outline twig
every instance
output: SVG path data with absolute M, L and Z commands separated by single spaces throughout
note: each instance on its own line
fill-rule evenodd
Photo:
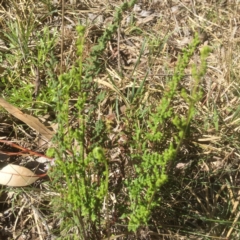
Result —
M 35 152 L 29 149 L 27 149 L 16 144 L 6 140 L 0 140 L 1 143 L 4 143 L 18 149 L 23 150 L 19 152 L 5 152 L 0 150 L 0 153 L 11 156 L 18 155 L 27 155 L 25 154 L 33 155 L 41 157 L 44 157 L 50 160 L 54 159 L 49 157 L 48 157 L 43 154 Z
M 63 71 L 63 55 L 64 39 L 64 14 L 65 0 L 62 0 L 62 20 L 61 33 L 62 37 L 61 42 L 61 67 L 60 72 L 62 75 Z
M 14 239 L 17 239 L 16 232 L 16 228 L 18 220 L 23 210 L 26 206 L 27 204 L 27 200 L 26 200 L 23 205 L 20 209 L 20 210 L 17 215 L 14 225 L 13 230 L 13 235 Z
M 120 74 L 122 74 L 121 61 L 120 57 L 121 59 L 120 49 L 120 23 L 119 25 L 117 33 L 118 34 L 117 43 L 117 51 L 118 55 L 117 53 L 118 59 L 118 69 Z

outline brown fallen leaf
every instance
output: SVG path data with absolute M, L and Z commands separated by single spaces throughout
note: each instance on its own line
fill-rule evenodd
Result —
M 21 111 L 16 107 L 9 103 L 7 101 L 0 97 L 0 106 L 1 106 L 7 111 L 15 117 L 17 118 L 28 125 L 30 127 L 42 135 L 46 141 L 50 141 L 54 134 L 54 132 L 49 129 L 45 126 L 36 118 L 30 115 L 26 114 Z
M 0 170 L 0 184 L 8 186 L 18 187 L 22 187 L 27 186 L 33 183 L 40 178 L 40 177 L 35 174 L 30 170 L 24 167 L 12 164 L 9 164 Z

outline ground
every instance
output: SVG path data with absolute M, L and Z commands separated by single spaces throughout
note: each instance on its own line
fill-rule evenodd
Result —
M 186 1 L 136 0 L 124 5 L 124 1 L 32 0 L 13 0 L 0 2 L 1 25 L 0 40 L 0 83 L 1 95 L 0 132 L 1 146 L 0 155 L 1 169 L 12 164 L 30 169 L 39 179 L 30 185 L 18 187 L 8 184 L 1 186 L 0 219 L 0 239 L 7 239 L 187 239 L 239 239 L 239 153 L 239 43 L 240 39 L 239 22 L 240 4 L 238 0 Z M 10 175 L 13 180 L 15 176 L 32 178 L 18 173 Z M 0 170 L 0 183 L 5 173 Z M 46 161 L 40 163 L 40 154 Z M 51 166 L 46 163 L 51 159 Z

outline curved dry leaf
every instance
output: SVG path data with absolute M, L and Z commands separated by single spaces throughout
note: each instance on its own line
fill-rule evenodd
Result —
M 48 141 L 53 137 L 54 133 L 54 132 L 49 129 L 36 118 L 30 115 L 26 114 L 21 111 L 16 107 L 6 101 L 2 98 L 0 96 L 0 105 L 11 114 L 15 117 L 17 118 L 28 125 L 28 126 L 32 128 L 38 132 Z
M 0 184 L 8 186 L 19 187 L 27 186 L 35 182 L 35 181 L 40 178 L 30 170 L 24 167 L 12 164 L 9 164 L 0 170 Z

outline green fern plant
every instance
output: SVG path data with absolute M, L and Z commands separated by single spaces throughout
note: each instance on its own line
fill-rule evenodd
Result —
M 134 134 L 132 143 L 132 147 L 135 153 L 131 156 L 137 162 L 134 166 L 135 172 L 134 178 L 125 181 L 129 191 L 130 203 L 130 211 L 121 217 L 125 217 L 127 214 L 130 219 L 128 226 L 129 231 L 136 231 L 141 224 L 147 225 L 150 215 L 154 208 L 160 204 L 159 198 L 157 201 L 154 197 L 156 193 L 160 188 L 168 179 L 166 168 L 170 161 L 174 161 L 176 155 L 186 134 L 188 128 L 194 114 L 196 102 L 200 100 L 201 94 L 199 87 L 200 80 L 206 72 L 206 59 L 208 55 L 209 49 L 205 47 L 201 52 L 201 63 L 199 72 L 196 70 L 196 66 L 193 66 L 193 76 L 195 80 L 195 84 L 190 97 L 185 92 L 184 98 L 189 105 L 189 109 L 186 117 L 180 118 L 174 114 L 172 102 L 177 93 L 177 89 L 179 82 L 184 78 L 184 71 L 187 67 L 190 59 L 199 44 L 198 36 L 196 35 L 193 41 L 188 48 L 184 49 L 182 56 L 179 57 L 173 76 L 167 87 L 170 91 L 165 91 L 160 103 L 155 111 L 151 110 L 149 116 L 147 123 L 147 132 L 145 125 L 134 124 Z M 166 126 L 171 123 L 176 127 L 176 131 L 172 134 Z
M 53 155 L 55 158 L 56 165 L 50 174 L 52 178 L 52 185 L 61 193 L 61 203 L 58 198 L 55 200 L 63 219 L 62 223 L 62 227 L 64 239 L 68 237 L 64 233 L 70 231 L 75 225 L 82 239 L 90 239 L 95 234 L 97 234 L 98 230 L 94 233 L 88 233 L 89 229 L 94 225 L 94 229 L 100 229 L 104 223 L 106 228 L 108 223 L 102 218 L 102 214 L 108 214 L 102 211 L 103 202 L 107 201 L 108 189 L 108 163 L 102 147 L 98 143 L 102 141 L 100 140 L 91 146 L 85 147 L 85 133 L 88 121 L 94 120 L 94 109 L 97 105 L 97 101 L 102 97 L 97 97 L 95 102 L 88 103 L 88 119 L 85 119 L 84 110 L 87 97 L 89 92 L 95 89 L 92 79 L 102 70 L 103 65 L 99 58 L 105 49 L 107 43 L 116 31 L 119 23 L 122 17 L 122 12 L 132 6 L 135 1 L 128 2 L 130 3 L 125 2 L 121 7 L 117 9 L 112 25 L 107 28 L 95 47 L 91 51 L 90 56 L 84 63 L 82 58 L 85 35 L 85 27 L 81 26 L 77 27 L 78 36 L 77 51 L 79 57 L 75 64 L 70 71 L 59 76 L 59 82 L 56 99 L 57 105 L 57 112 L 58 132 L 55 138 L 55 143 L 57 144 L 57 148 L 49 150 L 49 154 Z M 77 100 L 71 107 L 75 119 L 78 119 L 78 128 L 72 128 L 69 121 L 69 107 L 71 97 L 74 93 L 78 94 Z M 70 238 L 79 238 L 79 236 L 73 234 Z M 95 239 L 100 236 L 95 235 Z M 61 186 L 64 182 L 65 186 Z

